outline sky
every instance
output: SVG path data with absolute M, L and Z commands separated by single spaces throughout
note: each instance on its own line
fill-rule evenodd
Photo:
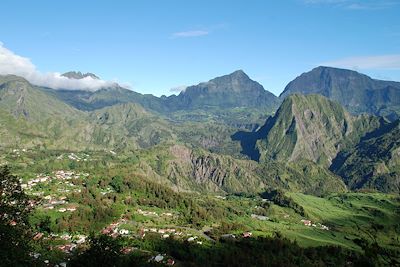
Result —
M 288 0 L 281 1 L 247 0 L 211 0 L 192 1 L 182 0 L 103 1 L 3 0 L 1 4 L 0 51 L 0 74 L 11 72 L 28 78 L 31 82 L 51 87 L 86 88 L 94 90 L 109 83 L 117 82 L 141 93 L 150 93 L 158 96 L 175 94 L 189 85 L 193 85 L 241 69 L 271 92 L 279 96 L 286 84 L 302 73 L 320 65 L 352 69 L 369 75 L 374 78 L 400 81 L 400 1 L 392 0 Z M 59 75 L 71 70 L 94 73 L 102 79 L 98 81 L 87 78 L 77 84 Z

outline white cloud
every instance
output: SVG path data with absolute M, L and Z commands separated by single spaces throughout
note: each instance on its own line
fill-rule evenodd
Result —
M 367 56 L 355 57 L 350 57 L 336 60 L 319 64 L 322 65 L 327 66 L 344 68 L 353 69 L 400 69 L 400 54 L 394 54 L 390 55 Z
M 169 91 L 173 93 L 179 93 L 186 90 L 187 86 L 183 85 L 181 86 L 179 86 L 171 88 Z
M 314 5 L 328 5 L 341 8 L 353 10 L 375 10 L 391 8 L 392 7 L 399 4 L 398 0 L 397 2 L 393 0 L 303 0 L 305 4 Z
M 190 31 L 186 31 L 173 33 L 172 36 L 172 37 L 176 38 L 180 38 L 195 37 L 204 36 L 209 34 L 209 31 L 201 30 L 192 30 Z
M 11 74 L 23 77 L 33 84 L 50 88 L 57 89 L 82 90 L 89 90 L 94 91 L 98 89 L 115 85 L 115 83 L 98 79 L 94 79 L 90 77 L 86 77 L 82 79 L 71 79 L 61 76 L 61 74 L 57 72 L 42 73 L 36 69 L 36 67 L 29 58 L 23 57 L 16 54 L 10 50 L 4 47 L 3 43 L 0 42 L 0 74 L 3 75 Z

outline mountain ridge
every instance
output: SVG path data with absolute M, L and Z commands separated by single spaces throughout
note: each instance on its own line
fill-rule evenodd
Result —
M 297 93 L 306 94 L 318 94 L 323 95 L 333 100 L 337 101 L 345 107 L 352 113 L 359 114 L 364 112 L 379 115 L 393 116 L 397 117 L 399 113 L 400 101 L 400 82 L 379 80 L 375 79 L 363 74 L 351 70 L 320 66 L 306 72 L 297 77 L 288 84 L 280 95 L 281 99 L 291 94 Z

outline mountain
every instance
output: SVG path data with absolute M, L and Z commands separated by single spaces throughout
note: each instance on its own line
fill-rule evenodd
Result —
M 365 112 L 377 115 L 396 117 L 400 114 L 400 82 L 386 81 L 373 79 L 363 74 L 350 70 L 319 66 L 308 72 L 302 74 L 287 85 L 280 96 L 282 98 L 295 93 L 308 94 L 318 94 L 323 95 L 342 104 L 349 111 L 357 114 Z
M 82 79 L 88 77 L 90 77 L 94 79 L 99 79 L 99 77 L 92 73 L 84 73 L 73 71 L 69 71 L 71 72 L 67 72 L 61 75 L 62 76 L 72 79 Z
M 172 103 L 176 109 L 183 109 L 187 110 L 194 109 L 215 107 L 223 109 L 228 108 L 253 107 L 257 107 L 265 109 L 273 110 L 278 106 L 279 102 L 277 97 L 263 88 L 260 84 L 250 79 L 241 69 L 230 74 L 215 78 L 209 81 L 193 86 L 189 86 L 176 97 L 171 97 L 167 98 Z
M 347 152 L 339 154 L 332 165 L 331 170 L 340 175 L 348 186 L 352 189 L 376 189 L 385 192 L 391 192 L 400 193 L 400 120 L 397 121 L 380 128 L 363 138 L 360 143 L 351 150 Z
M 316 195 L 325 195 L 331 193 L 347 192 L 347 189 L 341 178 L 328 170 L 311 162 L 282 163 L 276 162 L 269 162 L 265 164 L 259 164 L 253 161 L 236 159 L 228 155 L 218 155 L 199 148 L 190 148 L 177 144 L 155 146 L 147 150 L 143 150 L 139 156 L 142 160 L 134 165 L 135 172 L 148 178 L 167 184 L 179 191 L 218 192 L 236 194 L 259 194 L 271 188 L 280 188 L 286 190 Z
M 8 112 L 17 118 L 22 117 L 32 121 L 42 121 L 50 118 L 54 119 L 58 117 L 72 118 L 78 116 L 80 116 L 81 112 L 70 106 L 57 98 L 46 93 L 46 91 L 39 87 L 34 86 L 22 77 L 12 75 L 0 76 L 0 108 Z
M 300 160 L 308 160 L 328 167 L 339 152 L 350 147 L 358 142 L 362 136 L 380 126 L 382 122 L 379 118 L 366 115 L 352 116 L 339 104 L 319 95 L 307 95 L 307 96 L 295 94 L 287 97 L 282 104 L 274 116 L 267 119 L 266 123 L 257 131 L 252 133 L 239 132 L 231 138 L 241 141 L 243 152 L 253 159 L 263 161 L 268 161 L 273 160 L 294 162 Z
M 163 142 L 176 140 L 172 125 L 158 116 L 148 112 L 139 105 L 132 103 L 124 103 L 97 110 L 89 113 L 88 121 L 93 127 L 92 131 L 89 137 L 90 142 L 96 144 L 100 147 L 106 147 L 119 150 L 130 149 L 148 148 Z
M 76 109 L 55 95 L 55 90 L 34 86 L 23 78 L 11 75 L 0 76 L 0 123 L 2 127 L 0 143 L 1 147 L 45 147 L 53 149 L 66 149 L 75 151 L 90 150 L 119 149 L 135 149 L 148 147 L 169 140 L 175 140 L 170 124 L 161 118 L 143 109 L 139 104 L 131 103 L 125 103 L 109 106 L 89 112 Z
M 87 111 L 91 111 L 118 104 L 127 103 L 134 103 L 139 104 L 151 111 L 163 111 L 161 100 L 153 95 L 143 95 L 115 84 L 113 87 L 103 88 L 93 92 L 92 91 L 78 90 L 56 90 L 48 89 L 48 93 L 52 94 L 56 97 L 74 107 L 80 110 Z
M 149 111 L 158 113 L 178 121 L 186 121 L 197 120 L 206 121 L 211 119 L 226 122 L 229 124 L 238 124 L 231 119 L 239 120 L 239 124 L 246 124 L 259 123 L 258 117 L 264 118 L 264 114 L 274 112 L 278 106 L 280 101 L 278 97 L 267 91 L 258 83 L 252 80 L 242 71 L 236 71 L 231 74 L 216 78 L 209 81 L 194 86 L 190 86 L 184 91 L 177 96 L 175 95 L 158 97 L 148 94 L 141 94 L 121 87 L 117 85 L 109 88 L 105 88 L 92 92 L 77 90 L 52 90 L 52 93 L 61 100 L 76 108 L 81 110 L 90 111 L 121 103 L 126 103 L 130 102 L 139 104 Z

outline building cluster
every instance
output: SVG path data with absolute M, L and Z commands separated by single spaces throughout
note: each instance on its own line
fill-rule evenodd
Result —
M 128 220 L 124 218 L 122 218 L 115 222 L 111 223 L 102 230 L 101 231 L 102 234 L 108 235 L 112 237 L 125 236 L 130 234 L 130 231 L 119 227 L 123 224 L 127 224 L 128 222 Z
M 61 160 L 67 158 L 71 160 L 79 162 L 82 161 L 88 161 L 90 156 L 87 154 L 82 154 L 78 156 L 78 155 L 74 153 L 71 153 L 67 154 L 63 154 L 57 157 L 58 160 Z
M 90 175 L 87 173 L 76 173 L 72 171 L 69 171 L 59 170 L 54 172 L 54 175 L 49 175 L 39 174 L 33 179 L 29 180 L 25 183 L 21 183 L 21 187 L 24 189 L 30 190 L 35 186 L 41 183 L 46 183 L 54 180 L 63 181 L 64 183 L 62 184 L 74 187 L 74 184 L 70 182 L 65 182 L 66 181 L 74 179 L 77 179 L 83 176 L 83 177 L 87 177 Z
M 160 264 L 164 264 L 168 266 L 171 266 L 175 264 L 175 262 L 172 258 L 167 256 L 164 254 L 159 254 L 155 256 L 154 256 L 149 259 L 149 262 L 155 262 Z
M 269 217 L 255 214 L 251 214 L 251 218 L 256 219 L 263 221 L 269 220 Z
M 145 211 L 141 209 L 139 209 L 138 208 L 137 213 L 145 216 L 158 216 L 158 214 L 156 212 L 152 211 Z
M 324 225 L 320 223 L 314 223 L 310 220 L 302 219 L 301 222 L 306 226 L 310 227 L 319 228 L 323 230 L 327 230 L 328 232 L 329 228 L 329 227 Z

